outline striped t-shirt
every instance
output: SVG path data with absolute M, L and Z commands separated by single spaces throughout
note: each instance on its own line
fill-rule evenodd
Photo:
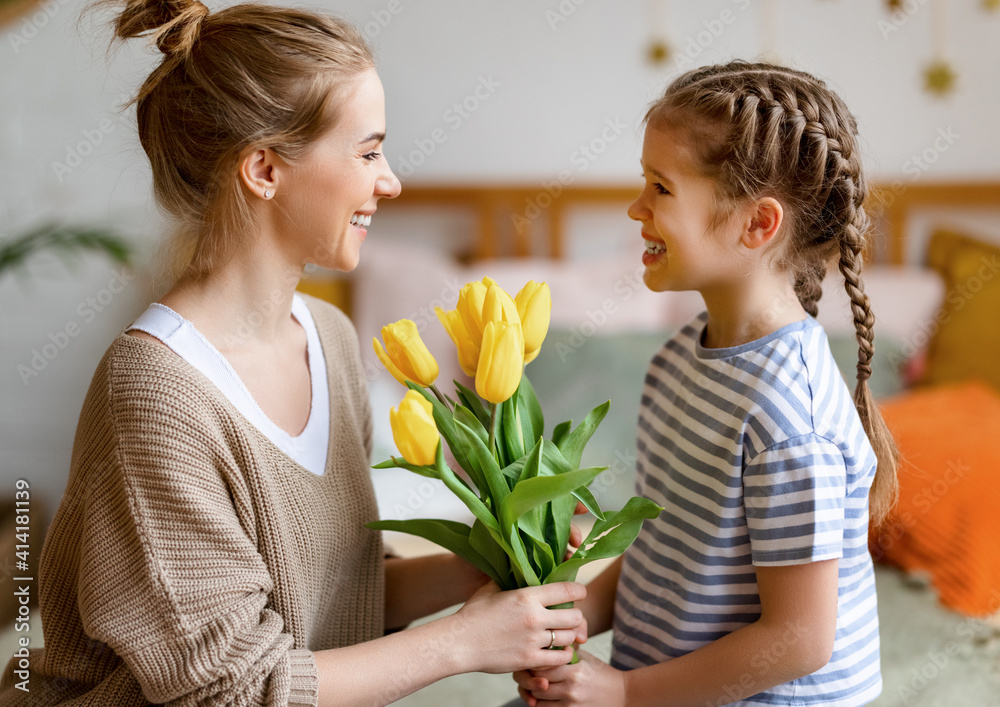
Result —
M 831 662 L 815 673 L 732 704 L 743 705 L 863 705 L 881 693 L 878 626 L 873 565 L 867 548 L 868 496 L 877 461 L 845 383 L 834 362 L 824 330 L 812 317 L 793 323 L 761 339 L 737 347 L 708 349 L 700 345 L 708 314 L 703 313 L 668 341 L 652 360 L 644 384 L 637 434 L 637 493 L 665 507 L 654 521 L 646 521 L 638 538 L 624 555 L 615 608 L 612 665 L 622 670 L 644 667 L 686 654 L 758 619 L 761 611 L 754 567 L 788 565 L 839 558 L 839 602 L 835 643 Z M 762 646 L 757 660 L 762 668 L 777 657 L 776 646 Z

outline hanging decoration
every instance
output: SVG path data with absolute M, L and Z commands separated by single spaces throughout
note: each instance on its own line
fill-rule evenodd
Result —
M 647 46 L 646 53 L 646 60 L 654 66 L 660 66 L 670 61 L 673 57 L 673 52 L 670 44 L 666 37 L 667 20 L 666 4 L 668 0 L 649 0 L 649 26 L 652 30 L 653 35 Z
M 927 3 L 933 15 L 931 22 L 931 40 L 932 56 L 922 69 L 923 88 L 929 93 L 938 97 L 946 96 L 955 90 L 958 80 L 958 74 L 949 58 L 946 47 L 947 37 L 947 4 L 945 0 L 884 0 L 886 10 L 895 16 L 913 14 L 917 5 Z M 678 56 L 667 30 L 667 0 L 647 0 L 650 37 L 644 53 L 646 61 L 653 66 L 660 67 L 672 61 L 684 59 L 687 55 L 683 49 Z M 761 48 L 759 56 L 762 61 L 778 64 L 782 63 L 777 50 L 778 35 L 777 30 L 777 0 L 760 0 L 752 4 L 758 9 Z M 987 12 L 1000 12 L 1000 0 L 979 0 L 981 9 Z M 894 24 L 890 29 L 898 29 L 898 24 Z
M 957 76 L 946 56 L 945 48 L 947 31 L 946 22 L 946 13 L 944 0 L 930 0 L 931 8 L 933 13 L 932 24 L 932 46 L 934 55 L 932 60 L 925 68 L 923 74 L 925 90 L 934 95 L 941 97 L 946 96 L 954 90 Z

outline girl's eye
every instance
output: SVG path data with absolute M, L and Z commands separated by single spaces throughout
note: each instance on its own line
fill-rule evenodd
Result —
M 362 156 L 367 161 L 371 162 L 376 160 L 381 156 L 381 152 L 377 151 L 373 151 Z
M 663 195 L 671 193 L 659 183 L 654 183 L 654 188 L 656 189 L 657 193 Z

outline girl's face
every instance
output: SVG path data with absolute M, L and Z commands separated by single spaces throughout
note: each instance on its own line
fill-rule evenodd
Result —
M 642 224 L 641 234 L 647 247 L 641 259 L 645 266 L 644 283 L 653 291 L 705 290 L 730 278 L 738 238 L 727 238 L 727 224 L 712 225 L 717 208 L 716 192 L 713 180 L 700 175 L 695 168 L 692 152 L 682 140 L 684 134 L 659 122 L 654 126 L 651 120 L 646 127 L 641 161 L 645 183 L 641 194 L 628 208 L 628 216 Z
M 286 221 L 281 231 L 287 233 L 290 246 L 298 249 L 297 260 L 347 272 L 355 268 L 359 259 L 359 251 L 380 198 L 393 198 L 400 193 L 401 186 L 381 152 L 385 131 L 384 91 L 376 72 L 371 69 L 358 77 L 342 99 L 338 121 L 333 128 L 315 142 L 303 158 L 288 166 L 281 183 L 276 186 L 275 202 Z

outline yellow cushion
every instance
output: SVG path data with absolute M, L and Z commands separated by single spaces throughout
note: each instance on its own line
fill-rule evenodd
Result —
M 938 230 L 932 236 L 928 250 L 928 265 L 942 275 L 946 284 L 945 300 L 936 318 L 936 330 L 929 344 L 925 383 L 938 383 L 979 379 L 1000 389 L 1000 248 L 952 231 Z

